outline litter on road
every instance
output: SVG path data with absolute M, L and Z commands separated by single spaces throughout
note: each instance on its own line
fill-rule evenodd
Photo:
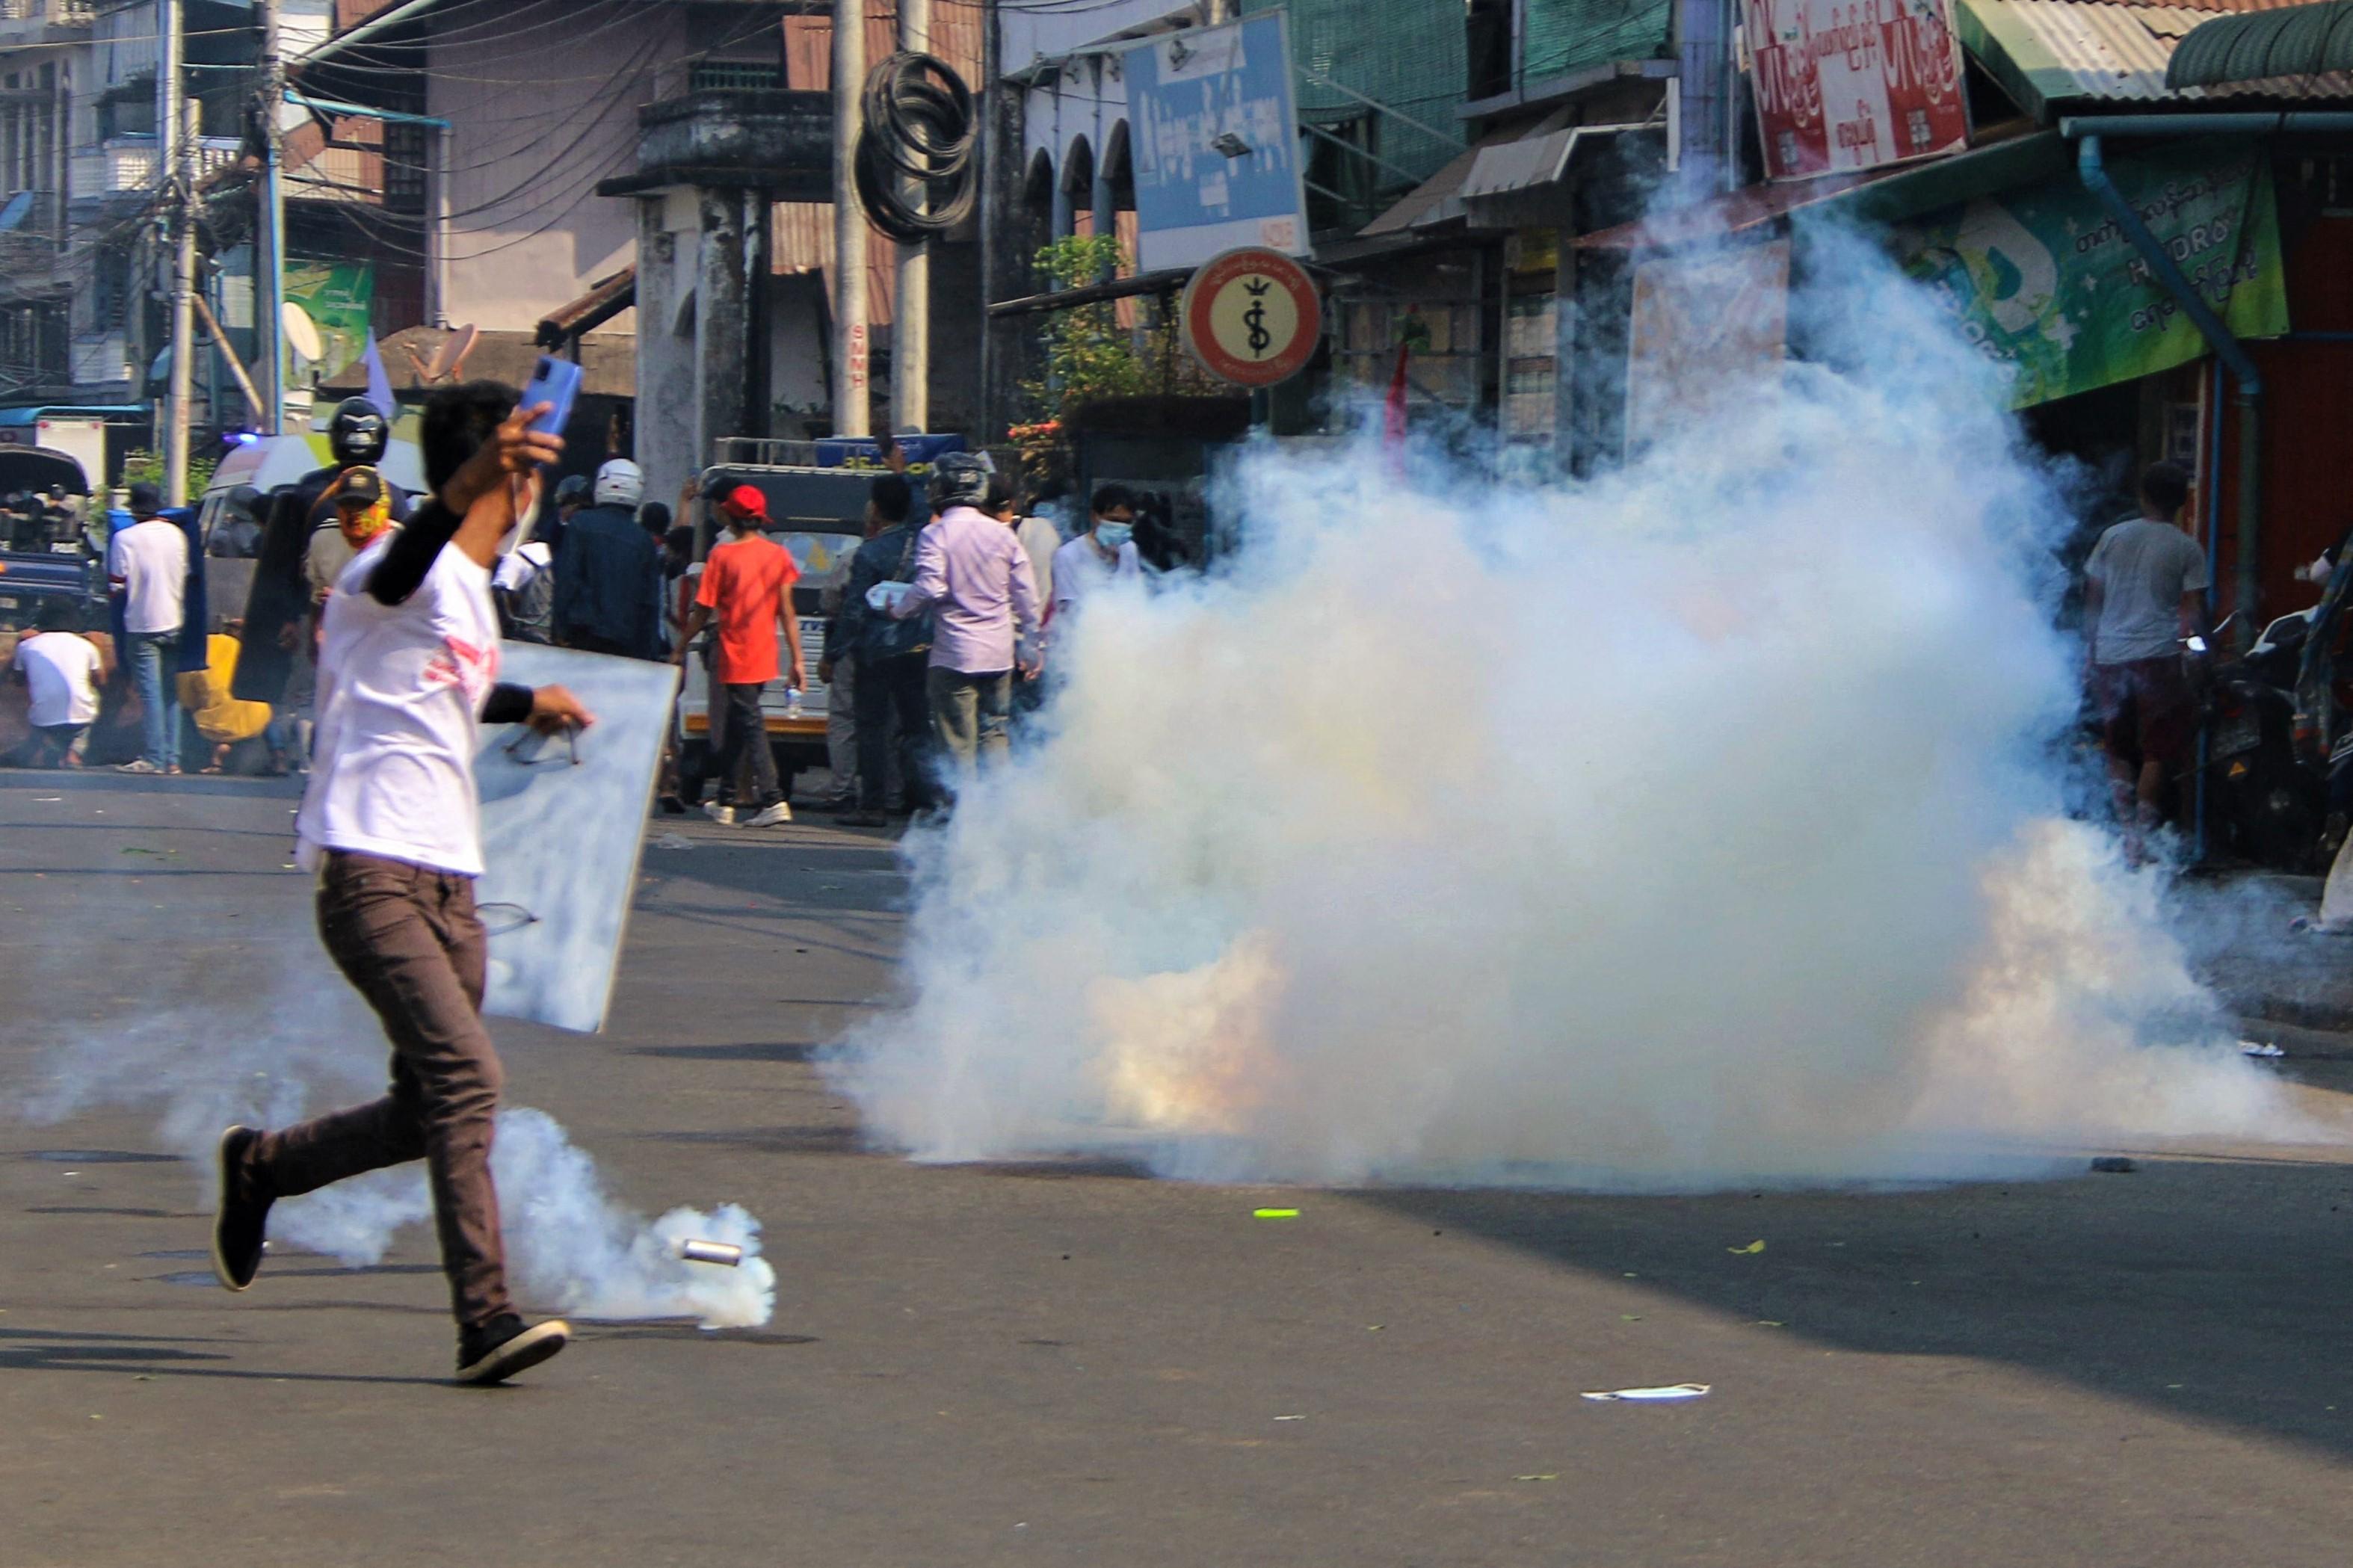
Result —
M 1301 1211 L 1294 1208 L 1260 1208 L 1253 1211 L 1253 1217 L 1266 1220 L 1298 1218 Z
M 1702 1397 L 1710 1393 L 1712 1384 L 1680 1384 L 1672 1385 L 1630 1388 L 1609 1391 L 1591 1391 L 1581 1394 L 1583 1399 L 1599 1402 L 1671 1402 Z
M 2093 1157 L 2088 1169 L 2094 1173 L 2130 1173 L 2137 1168 L 2134 1161 L 2128 1157 L 2117 1156 Z
M 1764 1253 L 1767 1243 L 1761 1238 L 1741 1247 L 1726 1247 L 1727 1252 L 1737 1255 L 1753 1255 Z

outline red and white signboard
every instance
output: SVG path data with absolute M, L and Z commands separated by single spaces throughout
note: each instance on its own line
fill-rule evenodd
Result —
M 1950 0 L 1746 0 L 1745 26 L 1768 178 L 1783 180 L 1862 170 L 1963 150 L 1968 138 L 1960 49 L 1951 24 Z
M 1251 247 L 1225 251 L 1199 266 L 1187 285 L 1179 304 L 1179 327 L 1187 350 L 1213 376 L 1251 388 L 1274 385 L 1298 373 L 1313 355 L 1322 331 L 1320 300 L 1312 277 L 1301 264 L 1278 251 Z

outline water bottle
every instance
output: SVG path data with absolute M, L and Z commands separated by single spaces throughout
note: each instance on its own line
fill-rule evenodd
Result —
M 789 688 L 786 711 L 786 717 L 789 720 L 798 721 L 804 717 L 801 692 L 799 688 Z

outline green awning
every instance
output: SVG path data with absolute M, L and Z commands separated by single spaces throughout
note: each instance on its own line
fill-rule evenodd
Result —
M 2353 0 L 2325 0 L 2319 4 L 2216 17 L 2191 29 L 2175 47 L 2165 78 L 2168 88 L 2203 87 L 2353 70 Z

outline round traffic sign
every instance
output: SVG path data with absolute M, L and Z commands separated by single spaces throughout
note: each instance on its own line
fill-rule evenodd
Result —
M 1250 388 L 1271 386 L 1297 374 L 1313 355 L 1322 330 L 1320 303 L 1314 279 L 1299 262 L 1277 251 L 1250 246 L 1224 252 L 1201 265 L 1186 286 L 1179 305 L 1180 330 L 1188 351 L 1212 375 Z

